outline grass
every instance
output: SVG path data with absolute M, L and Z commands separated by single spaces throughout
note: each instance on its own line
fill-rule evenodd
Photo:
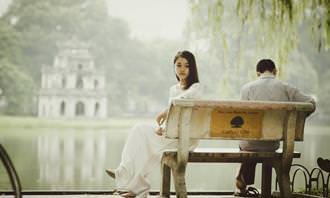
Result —
M 34 117 L 14 116 L 8 116 L 0 115 L 0 128 L 60 128 L 78 128 L 76 129 L 85 128 L 125 128 L 130 127 L 139 122 L 147 122 L 151 123 L 155 120 L 152 118 L 138 118 L 134 117 L 124 118 L 111 118 L 99 120 L 85 119 L 50 119 Z M 311 130 L 320 131 L 326 131 L 328 134 L 329 126 L 321 126 L 319 125 L 306 123 L 306 132 Z
M 152 122 L 152 118 L 112 118 L 100 120 L 82 119 L 71 120 L 59 119 L 49 119 L 34 117 L 26 117 L 0 116 L 0 128 L 74 128 L 78 129 L 89 128 L 97 129 L 104 128 L 125 128 L 130 127 L 139 122 Z

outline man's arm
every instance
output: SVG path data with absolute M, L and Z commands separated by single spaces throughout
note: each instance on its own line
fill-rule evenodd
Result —
M 248 87 L 244 86 L 241 88 L 240 95 L 240 99 L 243 100 L 249 100 L 249 91 Z
M 287 90 L 289 97 L 290 101 L 303 102 L 309 102 L 313 104 L 314 108 L 314 112 L 316 107 L 316 103 L 315 99 L 311 96 L 304 93 L 297 88 L 292 86 L 287 85 Z

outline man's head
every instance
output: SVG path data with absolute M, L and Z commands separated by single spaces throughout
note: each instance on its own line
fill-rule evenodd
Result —
M 275 64 L 271 59 L 263 59 L 259 61 L 256 67 L 256 71 L 258 76 L 259 76 L 264 73 L 267 72 L 273 73 L 275 76 L 277 72 Z

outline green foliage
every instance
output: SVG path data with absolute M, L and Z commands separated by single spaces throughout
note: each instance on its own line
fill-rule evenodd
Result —
M 30 0 L 26 1 L 18 0 L 14 0 L 5 16 L 2 18 L 5 22 L 13 24 L 13 28 L 22 35 L 22 40 L 25 41 L 23 45 L 23 52 L 26 59 L 25 63 L 31 76 L 39 83 L 40 79 L 40 67 L 44 64 L 52 64 L 53 59 L 57 51 L 57 43 L 63 41 L 67 40 L 74 36 L 85 41 L 87 41 L 97 46 L 102 42 L 103 43 L 102 50 L 105 51 L 104 44 L 109 45 L 109 41 L 104 43 L 106 36 L 112 36 L 114 29 L 110 28 L 115 22 L 108 20 L 106 5 L 105 1 L 85 1 L 81 0 L 69 1 L 50 1 Z M 119 25 L 115 25 L 119 29 L 114 34 L 120 34 L 125 40 L 123 32 L 128 31 Z M 104 56 L 96 57 L 97 61 L 100 58 L 105 63 Z M 100 52 L 96 52 L 96 55 L 103 54 Z M 94 47 L 94 49 L 101 49 L 98 47 Z M 120 39 L 119 42 L 124 39 Z
M 0 59 L 0 87 L 2 90 L 6 100 L 8 107 L 6 110 L 6 113 L 11 114 L 22 114 L 26 113 L 26 107 L 31 104 L 33 92 L 32 94 L 30 90 L 33 90 L 33 84 L 31 78 L 19 70 L 18 67 L 11 63 L 5 59 Z
M 298 189 L 297 192 L 298 193 L 302 195 L 300 196 L 313 195 L 313 197 L 323 197 L 323 189 L 321 188 L 316 187 L 312 187 L 312 188 L 308 194 L 307 192 L 306 194 L 305 189 Z
M 196 38 L 209 38 L 211 45 L 217 45 L 222 44 L 223 48 L 227 48 L 229 42 L 236 33 L 240 37 L 248 37 L 253 36 L 255 44 L 259 49 L 272 48 L 276 58 L 280 64 L 285 63 L 289 53 L 296 48 L 299 41 L 298 33 L 300 25 L 304 20 L 308 20 L 310 29 L 316 40 L 318 50 L 328 49 L 330 41 L 329 33 L 330 29 L 330 1 L 326 0 L 321 1 L 315 0 L 304 0 L 300 1 L 286 0 L 264 0 L 260 1 L 254 0 L 239 0 L 235 1 L 217 0 L 212 1 L 190 1 L 192 15 L 189 23 L 190 29 L 197 30 Z M 231 18 L 238 18 L 239 22 L 238 29 L 230 34 L 226 34 L 225 26 L 229 23 L 236 25 L 237 21 Z M 236 17 L 232 15 L 228 18 L 224 15 L 224 10 L 231 10 L 235 6 Z M 241 48 L 249 47 L 241 45 Z
M 22 42 L 20 34 L 14 30 L 11 26 L 1 21 L 0 22 L 0 83 L 0 87 L 3 93 L 2 93 L 7 103 L 6 113 L 11 114 L 23 114 L 29 112 L 28 107 L 31 107 L 31 101 L 33 98 L 33 89 L 34 85 L 31 79 L 27 74 L 25 68 L 21 66 L 24 62 L 22 51 Z M 21 68 L 18 66 L 20 64 Z
M 5 58 L 16 64 L 20 64 L 22 60 L 22 50 L 21 52 L 22 45 L 22 41 L 20 36 L 12 27 L 0 20 L 0 59 L 1 59 Z

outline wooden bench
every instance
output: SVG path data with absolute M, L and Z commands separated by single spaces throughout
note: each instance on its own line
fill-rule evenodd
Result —
M 289 173 L 293 157 L 300 158 L 300 153 L 294 153 L 294 141 L 303 141 L 305 119 L 310 113 L 314 111 L 314 106 L 309 103 L 288 102 L 230 101 L 190 100 L 173 100 L 169 110 L 166 123 L 165 134 L 166 138 L 178 139 L 178 148 L 165 151 L 162 158 L 162 172 L 161 197 L 170 197 L 170 182 L 171 170 L 173 176 L 175 189 L 177 197 L 187 197 L 187 193 L 185 181 L 185 173 L 187 162 L 233 162 L 238 163 L 248 159 L 255 159 L 262 164 L 262 176 L 261 197 L 270 197 L 271 191 L 271 175 L 272 167 L 274 167 L 278 178 L 281 196 L 284 197 L 291 197 Z M 228 150 L 219 148 L 205 149 L 198 148 L 189 152 L 191 141 L 195 139 L 217 139 L 240 140 L 281 140 L 283 149 L 273 152 L 254 152 L 240 151 L 237 144 L 237 150 Z

